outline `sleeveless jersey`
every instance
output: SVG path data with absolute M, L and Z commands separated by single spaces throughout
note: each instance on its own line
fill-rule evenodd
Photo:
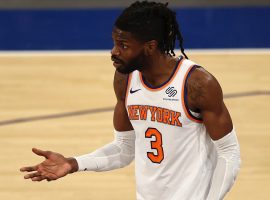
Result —
M 135 71 L 129 74 L 126 96 L 126 107 L 128 115 L 136 134 L 135 151 L 135 168 L 137 195 L 137 200 L 205 200 L 209 190 L 211 180 L 216 163 L 216 153 L 212 142 L 201 119 L 193 114 L 187 109 L 186 90 L 186 80 L 195 65 L 192 61 L 179 57 L 179 60 L 169 80 L 159 87 L 154 88 L 148 85 L 139 71 Z

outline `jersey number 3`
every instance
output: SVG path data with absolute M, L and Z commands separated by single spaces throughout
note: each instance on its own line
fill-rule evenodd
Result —
M 157 163 L 159 164 L 163 161 L 164 157 L 164 154 L 162 145 L 162 134 L 155 128 L 148 128 L 145 133 L 145 137 L 148 138 L 152 138 L 153 136 L 155 137 L 155 141 L 151 141 L 151 149 L 156 150 L 157 152 L 157 154 L 155 154 L 152 152 L 147 152 L 147 156 L 153 163 Z

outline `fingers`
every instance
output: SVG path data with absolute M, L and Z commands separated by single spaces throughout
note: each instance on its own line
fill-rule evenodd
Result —
M 23 177 L 26 179 L 32 178 L 30 179 L 41 176 L 40 172 L 36 172 L 34 173 L 28 174 Z
M 41 181 L 45 179 L 47 179 L 47 177 L 41 175 L 40 172 L 36 172 L 34 173 L 28 174 L 24 176 L 24 179 L 31 179 L 33 181 Z
M 31 178 L 32 181 L 41 181 L 46 179 L 46 177 L 42 176 L 39 176 Z
M 50 151 L 44 151 L 36 148 L 32 148 L 33 153 L 35 153 L 37 155 L 42 156 L 46 158 L 48 158 L 51 153 Z
M 30 179 L 33 181 L 40 181 L 45 180 L 49 181 L 58 179 L 54 177 L 49 174 L 47 174 L 46 170 L 41 169 L 43 164 L 41 162 L 40 164 L 33 166 L 29 166 L 20 168 L 20 171 L 23 172 L 33 172 L 28 174 L 27 174 L 23 177 L 26 179 Z M 33 153 L 34 153 L 37 155 L 45 157 L 46 159 L 50 159 L 49 158 L 52 153 L 49 151 L 44 151 L 36 148 L 32 148 Z M 45 161 L 44 162 L 45 164 Z
M 44 180 L 51 181 L 48 177 L 40 175 L 41 176 L 36 176 L 30 179 L 35 182 L 38 181 L 39 182 Z
M 45 180 L 50 181 L 55 180 L 57 179 L 49 175 L 44 174 L 43 176 L 40 172 L 36 172 L 34 173 L 28 174 L 24 176 L 24 179 L 31 179 L 33 181 L 40 181 Z
M 50 151 L 44 151 L 36 148 L 32 148 L 32 151 L 36 154 L 40 156 L 45 156 L 43 157 L 48 158 L 51 153 Z M 28 172 L 37 171 L 38 167 L 38 165 L 34 166 L 29 166 L 20 168 L 20 171 L 23 172 Z
M 20 171 L 23 172 L 28 172 L 37 171 L 38 167 L 37 164 L 36 166 L 32 166 L 24 167 L 20 168 Z

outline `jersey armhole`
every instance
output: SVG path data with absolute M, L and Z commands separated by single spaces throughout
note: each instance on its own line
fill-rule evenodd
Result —
M 198 123 L 202 123 L 203 122 L 202 118 L 198 117 L 193 114 L 192 113 L 188 107 L 187 94 L 188 94 L 187 81 L 190 76 L 190 75 L 196 68 L 200 68 L 202 66 L 196 65 L 194 65 L 190 67 L 187 72 L 184 78 L 182 93 L 182 103 L 186 116 L 191 120 Z

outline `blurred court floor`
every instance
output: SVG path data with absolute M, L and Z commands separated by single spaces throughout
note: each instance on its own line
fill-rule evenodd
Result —
M 112 109 L 116 102 L 112 85 L 114 69 L 110 60 L 110 52 L 94 53 L 85 52 L 71 53 L 44 53 L 0 53 L 0 182 L 0 199 L 19 200 L 46 200 L 50 199 L 81 200 L 135 200 L 135 190 L 134 163 L 123 169 L 103 173 L 87 172 L 76 173 L 56 181 L 36 183 L 23 179 L 23 175 L 18 169 L 23 166 L 35 164 L 44 160 L 32 154 L 31 148 L 36 147 L 46 150 L 50 150 L 62 153 L 66 156 L 73 156 L 90 152 L 113 140 Z M 238 135 L 241 147 L 242 167 L 236 183 L 225 199 L 230 200 L 266 200 L 270 198 L 270 125 L 269 121 L 270 105 L 270 51 L 256 52 L 243 51 L 231 52 L 203 52 L 197 51 L 191 52 L 187 51 L 190 59 L 202 65 L 218 79 L 223 89 L 226 104 L 232 116 Z

